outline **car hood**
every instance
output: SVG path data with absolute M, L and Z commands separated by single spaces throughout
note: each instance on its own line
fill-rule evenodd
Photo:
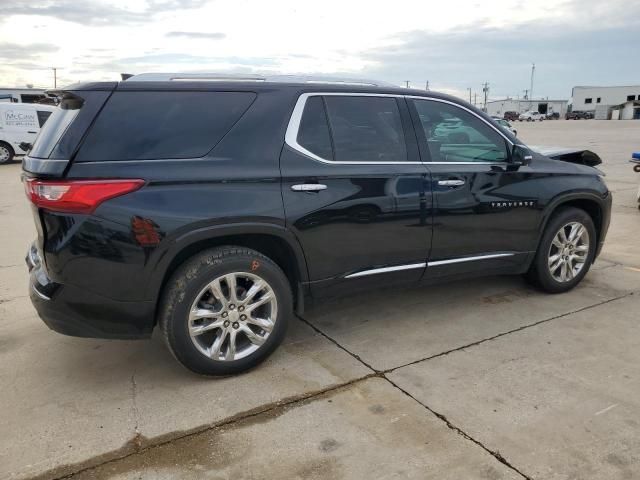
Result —
M 528 146 L 528 148 L 549 158 L 562 161 L 589 166 L 593 167 L 602 163 L 601 158 L 592 151 L 585 149 L 549 146 Z

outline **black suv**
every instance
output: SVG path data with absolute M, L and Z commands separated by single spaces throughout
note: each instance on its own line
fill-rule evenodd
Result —
M 565 115 L 565 119 L 568 120 L 591 119 L 595 118 L 593 112 L 587 111 L 581 111 L 577 110 L 575 111 L 567 112 Z
M 486 115 L 460 99 L 436 93 L 362 83 L 267 79 L 221 81 L 213 77 L 138 76 L 119 83 L 84 83 L 55 92 L 61 101 L 24 161 L 24 181 L 39 235 L 28 253 L 32 301 L 44 322 L 53 330 L 73 336 L 127 339 L 149 337 L 157 324 L 174 356 L 189 369 L 208 376 L 242 371 L 264 360 L 282 341 L 289 320 L 313 300 L 367 289 L 438 282 L 477 275 L 522 274 L 547 292 L 565 292 L 579 283 L 600 251 L 609 224 L 611 197 L 599 171 L 587 165 L 600 163 L 592 154 L 563 151 L 558 161 L 530 150 Z

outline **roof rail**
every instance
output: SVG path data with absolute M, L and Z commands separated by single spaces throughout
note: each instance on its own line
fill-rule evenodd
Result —
M 213 73 L 143 73 L 124 79 L 128 82 L 137 81 L 211 81 L 232 82 L 236 81 L 243 82 L 269 82 L 292 83 L 324 84 L 345 85 L 374 86 L 396 87 L 396 85 L 381 81 L 362 79 L 298 75 L 245 75 Z

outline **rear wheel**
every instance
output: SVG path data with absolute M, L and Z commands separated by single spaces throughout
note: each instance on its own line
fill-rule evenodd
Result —
M 11 162 L 13 160 L 14 154 L 13 148 L 8 144 L 3 142 L 0 142 L 0 164 L 3 164 Z
M 543 290 L 552 293 L 562 293 L 575 287 L 584 277 L 588 271 L 594 259 L 596 247 L 596 231 L 591 217 L 583 210 L 571 207 L 567 207 L 560 210 L 551 218 L 543 235 L 535 257 L 530 269 L 526 276 L 531 282 Z
M 292 294 L 287 278 L 279 267 L 267 257 L 253 250 L 240 247 L 221 247 L 206 251 L 192 258 L 179 268 L 171 278 L 166 288 L 159 322 L 169 349 L 178 361 L 193 372 L 204 375 L 226 375 L 238 373 L 251 368 L 263 361 L 283 340 L 289 319 L 292 315 Z

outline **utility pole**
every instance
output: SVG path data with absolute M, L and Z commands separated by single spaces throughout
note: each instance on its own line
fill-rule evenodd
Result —
M 477 93 L 478 92 L 474 93 L 474 100 L 473 105 L 476 106 L 477 106 Z
M 529 90 L 527 89 L 525 89 L 523 90 L 524 94 L 524 100 L 528 100 L 529 99 L 528 94 Z
M 54 77 L 54 88 L 57 88 L 57 67 L 51 67 L 53 71 Z
M 487 100 L 489 89 L 489 83 L 487 82 L 486 81 L 483 85 L 484 101 L 484 105 L 483 109 L 486 113 L 487 104 Z
M 427 80 L 426 83 L 426 91 L 429 91 L 429 80 Z
M 410 82 L 409 80 L 405 80 L 406 88 L 409 88 L 409 82 Z
M 472 90 L 470 86 L 468 89 L 467 87 L 467 89 L 469 93 L 469 103 L 473 102 L 472 101 Z
M 533 93 L 534 77 L 535 67 L 535 63 L 532 63 L 531 76 L 529 93 L 531 101 L 532 99 L 533 101 Z

